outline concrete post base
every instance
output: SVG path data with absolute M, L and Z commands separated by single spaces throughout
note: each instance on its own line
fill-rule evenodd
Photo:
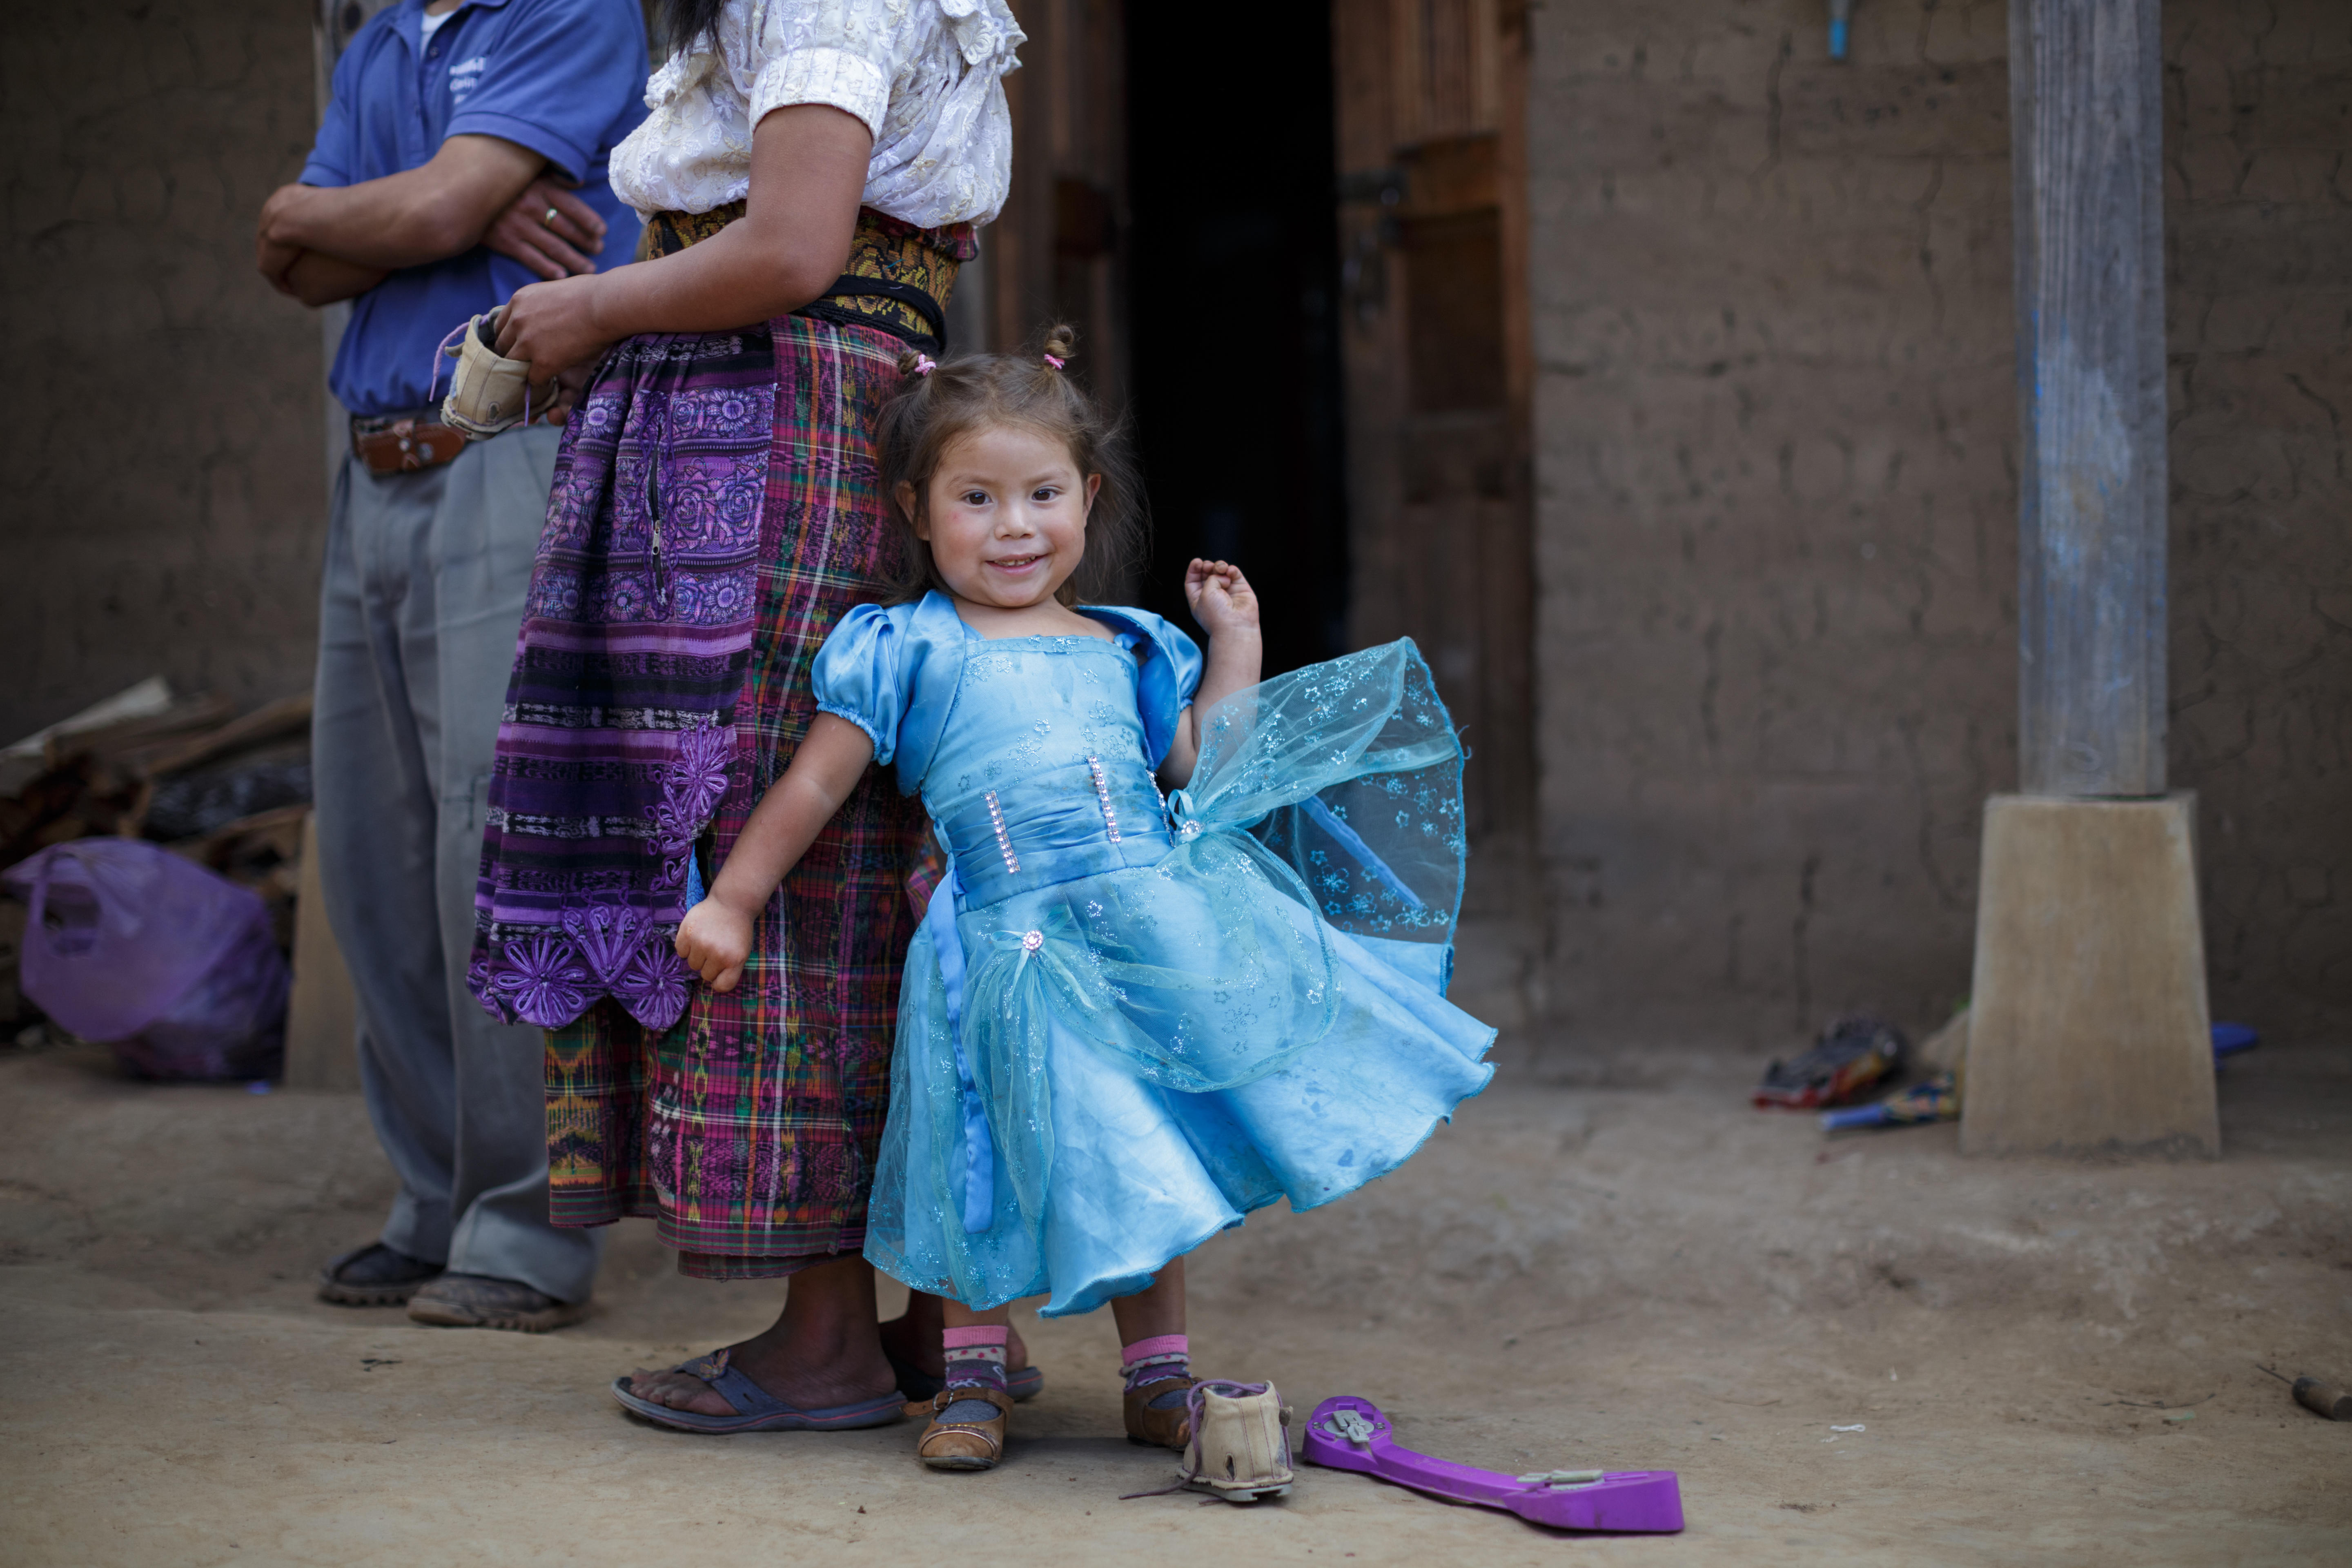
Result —
M 2219 1155 L 2220 1143 L 2193 837 L 2193 796 L 2182 793 L 2161 800 L 2113 801 L 1996 795 L 1986 806 L 1961 1146 L 1970 1155 L 2114 1150 Z

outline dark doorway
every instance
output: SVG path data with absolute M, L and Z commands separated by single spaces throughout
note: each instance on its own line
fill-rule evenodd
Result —
M 1185 9 L 1132 0 L 1126 10 L 1131 280 L 1131 406 L 1154 515 L 1154 542 L 1140 586 L 1142 604 L 1191 627 L 1181 591 L 1184 566 L 1194 555 L 1232 560 L 1247 573 L 1265 601 L 1266 672 L 1279 673 L 1347 650 L 1347 529 L 1339 356 L 1330 23 L 1326 5 L 1278 4 L 1253 13 L 1249 47 L 1219 57 L 1213 74 L 1202 70 L 1198 15 Z

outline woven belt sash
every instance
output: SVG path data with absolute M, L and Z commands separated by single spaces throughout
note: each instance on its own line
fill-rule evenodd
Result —
M 966 223 L 926 230 L 861 206 L 846 268 L 828 292 L 794 313 L 839 324 L 877 327 L 929 353 L 946 353 L 946 307 L 961 264 L 978 255 L 974 226 Z M 646 226 L 641 259 L 672 255 L 709 237 L 745 215 L 746 202 L 737 201 L 701 214 L 657 213 Z

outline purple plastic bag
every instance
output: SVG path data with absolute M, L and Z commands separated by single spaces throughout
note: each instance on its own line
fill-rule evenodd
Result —
M 276 1070 L 281 1053 L 289 975 L 261 899 L 195 864 L 144 840 L 89 837 L 56 846 L 6 870 L 0 882 L 30 906 L 21 960 L 21 988 L 48 1016 L 79 1037 L 112 1044 L 123 1067 L 139 1076 L 163 1079 L 253 1078 Z

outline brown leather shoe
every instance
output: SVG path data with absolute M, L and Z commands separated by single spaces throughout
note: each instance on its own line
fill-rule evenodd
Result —
M 1124 1421 L 1130 1442 L 1180 1450 L 1186 1448 L 1192 1434 L 1187 1395 L 1199 1379 L 1188 1377 L 1162 1379 L 1127 1391 L 1124 1397 Z
M 925 1406 L 908 1405 L 909 1414 L 920 1409 L 929 1413 L 931 1419 L 919 1440 L 918 1454 L 923 1464 L 935 1469 L 983 1470 L 993 1468 L 1003 1457 L 1007 1416 L 1014 1402 L 1007 1392 L 968 1386 L 943 1388 Z M 994 1416 L 984 1420 L 948 1420 L 944 1417 L 950 1405 L 981 1402 L 994 1408 Z
M 563 1302 L 520 1282 L 465 1274 L 446 1273 L 417 1289 L 408 1301 L 408 1316 L 414 1321 L 435 1326 L 480 1328 L 526 1332 L 543 1332 L 579 1321 L 588 1314 L 587 1301 Z
M 349 1306 L 396 1306 L 405 1304 L 421 1288 L 440 1277 L 443 1266 L 410 1257 L 377 1241 L 334 1257 L 322 1269 L 318 1279 L 317 1294 L 320 1300 Z

